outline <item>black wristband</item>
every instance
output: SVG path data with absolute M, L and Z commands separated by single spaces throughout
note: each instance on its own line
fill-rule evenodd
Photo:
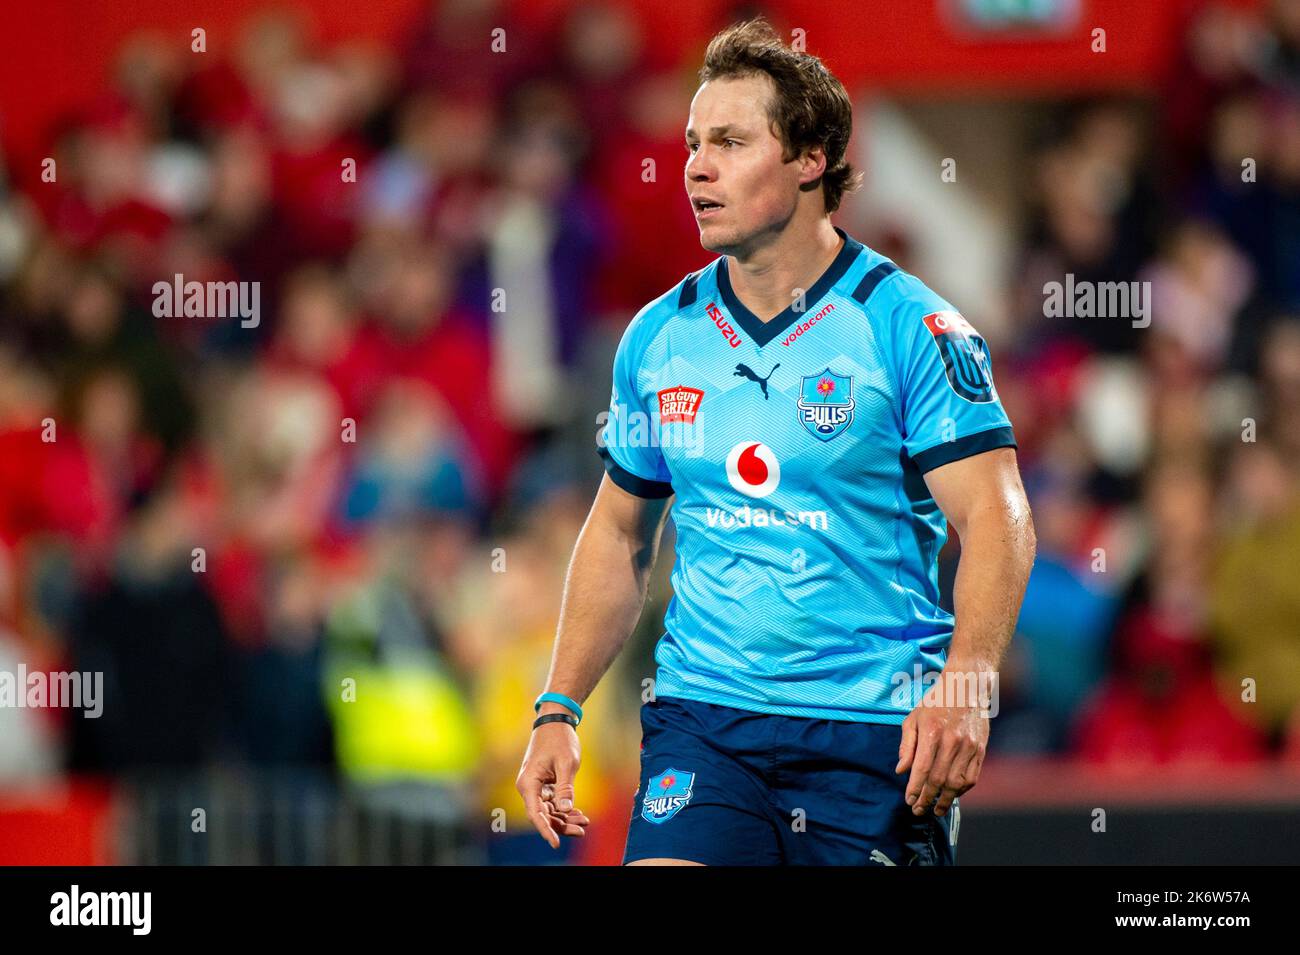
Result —
M 555 722 L 564 722 L 569 724 L 576 729 L 579 723 L 578 718 L 570 714 L 560 713 L 552 713 L 538 717 L 531 726 L 534 730 L 543 724 Z

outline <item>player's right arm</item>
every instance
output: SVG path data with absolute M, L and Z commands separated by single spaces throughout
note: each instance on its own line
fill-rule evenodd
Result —
M 617 656 L 636 625 L 645 602 L 649 576 L 657 554 L 670 498 L 645 499 L 622 489 L 605 475 L 578 539 L 567 574 L 553 655 L 545 691 L 563 694 L 582 704 Z M 581 759 L 578 733 L 568 723 L 552 722 L 534 729 L 516 784 L 535 827 L 554 848 L 559 846 L 559 835 L 581 836 L 588 819 L 574 808 L 574 779 Z M 562 704 L 543 702 L 540 714 L 569 712 Z
M 657 424 L 646 399 L 638 387 L 638 367 L 648 326 L 641 321 L 649 307 L 630 323 L 620 342 L 614 363 L 610 410 L 598 448 L 607 469 L 579 537 L 567 573 L 550 670 L 544 691 L 561 694 L 582 705 L 617 656 L 639 620 L 673 492 L 670 474 L 657 441 L 652 439 Z M 574 806 L 574 778 L 581 762 L 577 731 L 565 722 L 551 722 L 534 729 L 516 784 L 528 813 L 541 835 L 554 847 L 559 847 L 559 835 L 581 836 L 588 821 Z M 539 713 L 567 712 L 563 704 L 546 702 Z

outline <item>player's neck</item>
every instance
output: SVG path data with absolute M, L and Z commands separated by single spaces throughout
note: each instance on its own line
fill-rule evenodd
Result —
M 845 242 L 834 229 L 828 217 L 823 217 L 806 229 L 788 228 L 773 242 L 743 257 L 728 255 L 726 265 L 733 292 L 752 313 L 765 323 L 778 316 L 794 301 L 796 289 L 807 290 L 822 276 L 835 260 Z

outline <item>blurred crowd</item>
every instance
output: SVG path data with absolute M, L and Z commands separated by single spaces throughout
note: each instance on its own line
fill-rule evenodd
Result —
M 490 844 L 495 859 L 527 859 L 533 845 L 513 789 L 534 697 L 544 682 L 567 561 L 602 471 L 593 447 L 616 341 L 635 310 L 708 261 L 681 190 L 682 130 L 704 36 L 675 63 L 654 63 L 635 18 L 614 6 L 581 5 L 544 38 L 516 28 L 493 5 L 453 0 L 383 43 L 320 44 L 293 14 L 267 13 L 246 23 L 235 48 L 199 57 L 149 34 L 124 45 L 103 96 L 58 126 L 49 145 L 54 181 L 0 183 L 0 666 L 103 671 L 106 709 L 98 721 L 38 710 L 0 710 L 0 783 L 67 772 L 117 776 L 148 768 L 188 770 L 216 763 L 323 768 L 360 787 L 418 778 L 461 788 L 484 829 L 501 809 L 507 830 Z M 994 753 L 1071 754 L 1111 771 L 1300 757 L 1300 3 L 1276 2 L 1259 15 L 1208 5 L 1192 24 L 1177 75 L 1152 98 L 1108 98 L 1051 110 L 1032 155 L 1017 266 L 1007 278 L 1008 323 L 992 344 L 998 386 L 1016 429 L 1040 550 L 1002 683 Z M 668 583 L 664 559 L 635 640 L 595 695 L 586 721 L 580 806 L 620 824 L 632 805 L 640 704 Z M 1075 280 L 1150 282 L 1152 322 L 1046 317 L 1043 284 Z M 183 281 L 260 283 L 261 320 L 155 314 L 153 285 Z M 874 231 L 870 210 L 849 200 L 838 222 L 909 267 L 907 233 Z M 568 850 L 616 860 L 622 834 Z M 481 38 L 504 23 L 508 55 L 483 56 Z M 958 548 L 951 541 L 941 565 L 949 579 Z
M 1010 339 L 994 351 L 999 385 L 1021 443 L 1021 461 L 1038 531 L 1039 551 L 1003 683 L 1002 709 L 991 748 L 1017 752 L 1068 751 L 1118 771 L 1173 764 L 1205 767 L 1274 756 L 1300 760 L 1300 583 L 1289 571 L 1300 551 L 1300 3 L 1278 0 L 1258 14 L 1209 3 L 1191 21 L 1179 65 L 1159 97 L 1143 104 L 1117 100 L 1079 104 L 1048 123 L 1035 157 L 1032 210 L 1022 248 Z M 1077 283 L 1140 282 L 1149 292 L 1149 313 L 1139 318 L 1048 318 L 1043 287 L 1068 275 Z

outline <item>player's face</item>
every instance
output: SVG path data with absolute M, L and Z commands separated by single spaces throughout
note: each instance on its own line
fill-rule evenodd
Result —
M 686 131 L 687 162 L 685 168 L 685 184 L 700 231 L 701 246 L 719 254 L 741 254 L 764 232 L 779 232 L 794 214 L 799 192 L 799 162 L 782 163 L 782 147 L 767 116 L 766 105 L 775 93 L 770 77 L 764 75 L 708 81 L 699 88 L 692 103 Z M 701 208 L 698 201 L 705 196 L 721 207 Z

